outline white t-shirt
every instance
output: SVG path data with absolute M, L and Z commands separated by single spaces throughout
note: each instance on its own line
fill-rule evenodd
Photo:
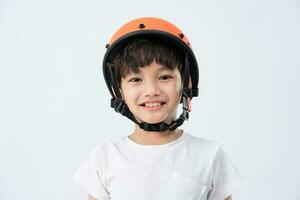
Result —
M 73 180 L 82 186 L 85 191 L 94 197 L 99 200 L 201 200 L 223 200 L 234 192 L 240 184 L 241 178 L 240 174 L 232 162 L 227 156 L 220 145 L 218 143 L 194 136 L 184 131 L 180 138 L 167 144 L 159 145 L 144 145 L 136 143 L 126 136 L 114 142 L 109 141 L 99 144 L 94 148 L 73 177 Z

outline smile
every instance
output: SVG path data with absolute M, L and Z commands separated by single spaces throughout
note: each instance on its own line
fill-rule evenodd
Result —
M 153 102 L 149 103 L 151 102 L 147 102 L 140 105 L 143 106 L 145 109 L 150 110 L 157 110 L 161 108 L 166 102 Z

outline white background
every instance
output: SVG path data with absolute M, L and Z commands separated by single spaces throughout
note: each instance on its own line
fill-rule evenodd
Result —
M 0 200 L 79 200 L 87 198 L 87 194 L 70 179 L 88 153 L 99 141 L 119 138 L 127 135 L 132 130 L 133 124 L 123 117 L 116 114 L 110 107 L 110 96 L 103 79 L 101 65 L 107 41 L 116 29 L 124 23 L 137 17 L 148 16 L 162 17 L 174 23 L 182 29 L 191 42 L 200 66 L 200 97 L 193 99 L 193 109 L 190 120 L 184 124 L 185 130 L 196 136 L 202 137 L 220 142 L 243 176 L 244 182 L 238 191 L 233 194 L 234 199 L 249 200 L 299 200 L 300 170 L 299 88 L 300 44 L 299 1 L 267 0 L 236 1 L 230 0 L 188 1 L 154 0 L 150 1 L 130 0 L 122 1 L 112 0 L 108 1 L 94 0 L 79 1 L 73 0 L 54 0 L 50 1 L 32 0 L 22 1 L 0 0 L 0 196 Z

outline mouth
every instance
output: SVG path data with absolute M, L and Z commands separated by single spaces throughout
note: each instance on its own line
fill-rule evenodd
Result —
M 148 110 L 156 110 L 160 108 L 167 103 L 165 102 L 146 102 L 139 105 L 141 106 Z

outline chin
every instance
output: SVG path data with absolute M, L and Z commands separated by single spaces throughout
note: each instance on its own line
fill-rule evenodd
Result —
M 141 117 L 140 119 L 144 122 L 151 124 L 155 124 L 157 123 L 164 122 L 168 124 L 173 120 L 166 120 L 166 118 L 158 117 L 154 118 L 156 117 L 147 117 L 149 118 L 145 117 Z

